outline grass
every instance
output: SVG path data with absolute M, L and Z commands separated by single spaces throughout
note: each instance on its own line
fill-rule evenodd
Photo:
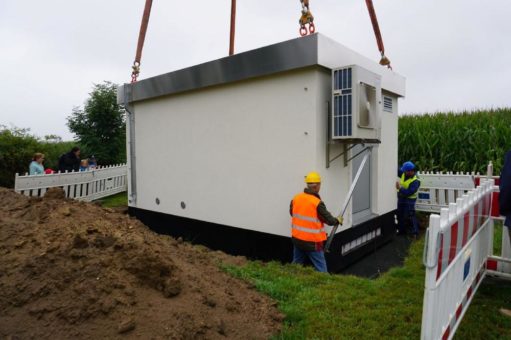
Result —
M 122 192 L 117 194 L 100 199 L 101 206 L 108 208 L 112 208 L 119 207 L 127 206 L 128 202 L 127 197 L 127 192 Z
M 275 338 L 280 339 L 416 339 L 420 337 L 425 269 L 421 263 L 424 240 L 419 240 L 413 244 L 403 267 L 394 268 L 377 279 L 372 280 L 351 276 L 320 274 L 311 269 L 289 264 L 250 262 L 243 267 L 230 266 L 225 268 L 230 274 L 253 283 L 257 289 L 278 301 L 280 310 L 286 315 L 283 331 Z M 488 339 L 511 338 L 511 320 L 499 314 L 498 309 L 506 306 L 511 309 L 511 285 L 507 282 L 486 280 L 478 291 L 456 335 L 457 339 Z
M 511 318 L 500 315 L 499 309 L 503 307 L 511 310 L 511 282 L 487 278 L 483 282 L 477 292 L 467 312 L 464 317 L 459 329 L 456 334 L 456 339 L 511 339 Z

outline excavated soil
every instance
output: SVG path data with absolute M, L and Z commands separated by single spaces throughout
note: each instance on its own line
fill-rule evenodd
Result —
M 277 310 L 273 301 L 255 291 L 251 285 L 231 277 L 219 268 L 219 263 L 242 264 L 245 258 L 234 257 L 154 233 L 140 222 L 124 214 L 92 204 L 65 199 L 60 189 L 51 190 L 41 199 L 29 198 L 0 187 L 0 339 L 117 339 L 266 339 L 280 330 L 283 317 Z

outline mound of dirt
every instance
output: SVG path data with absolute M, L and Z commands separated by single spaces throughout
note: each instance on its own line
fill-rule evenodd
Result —
M 163 339 L 222 338 L 251 339 L 267 338 L 279 331 L 283 318 L 273 301 L 257 292 L 248 284 L 233 278 L 219 269 L 218 262 L 243 263 L 243 259 L 154 233 L 137 220 L 126 215 L 92 204 L 65 199 L 56 191 L 42 199 L 29 198 L 0 187 L 0 314 L 0 338 L 40 339 L 89 338 Z

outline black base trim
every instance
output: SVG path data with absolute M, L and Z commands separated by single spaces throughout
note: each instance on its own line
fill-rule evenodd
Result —
M 137 208 L 129 207 L 129 214 L 134 216 L 157 233 L 170 235 L 182 238 L 193 243 L 201 244 L 215 250 L 221 250 L 233 255 L 242 255 L 252 259 L 257 259 L 265 261 L 274 260 L 285 262 L 292 262 L 292 244 L 290 238 L 271 234 L 238 228 L 171 215 Z M 331 246 L 331 250 L 326 255 L 329 271 L 336 272 L 348 266 L 392 239 L 397 231 L 394 222 L 394 211 L 388 213 L 336 234 Z M 341 247 L 357 239 L 361 241 L 365 238 L 366 242 L 343 253 Z M 376 237 L 369 239 L 363 235 L 371 235 Z

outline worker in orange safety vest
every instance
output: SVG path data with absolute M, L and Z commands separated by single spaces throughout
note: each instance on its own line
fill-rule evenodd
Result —
M 303 264 L 308 257 L 318 272 L 327 272 L 327 267 L 323 249 L 324 242 L 328 239 L 324 228 L 324 224 L 331 225 L 338 225 L 343 223 L 342 216 L 336 218 L 327 210 L 325 205 L 321 200 L 319 193 L 321 186 L 321 176 L 316 172 L 311 172 L 304 178 L 307 186 L 302 193 L 296 195 L 291 202 L 290 207 L 292 235 L 293 249 L 293 263 Z

